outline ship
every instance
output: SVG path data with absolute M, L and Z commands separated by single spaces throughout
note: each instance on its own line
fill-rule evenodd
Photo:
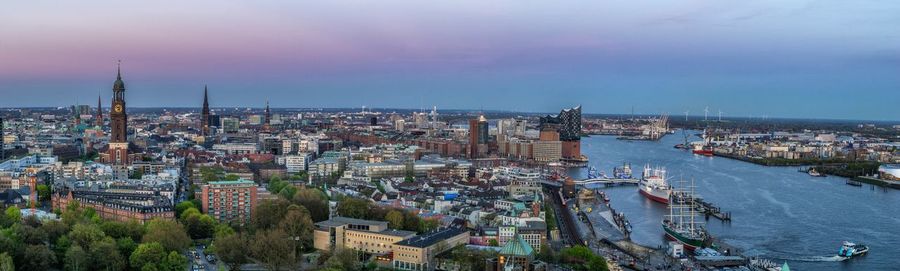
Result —
M 664 204 L 668 204 L 671 194 L 672 189 L 666 180 L 666 170 L 663 168 L 659 168 L 653 169 L 649 164 L 644 167 L 642 177 L 638 184 L 640 194 L 654 201 Z
M 701 147 L 695 147 L 692 151 L 693 154 L 701 155 L 706 156 L 713 156 L 714 154 L 713 150 L 709 147 L 707 146 L 703 146 Z
M 866 254 L 869 250 L 868 246 L 861 244 L 857 244 L 852 242 L 844 241 L 840 249 L 839 248 L 838 256 L 842 257 L 849 258 Z
M 661 223 L 666 235 L 667 239 L 678 242 L 683 245 L 686 250 L 694 251 L 695 249 L 709 247 L 711 244 L 711 239 L 701 222 L 696 219 L 697 215 L 694 197 L 694 186 L 684 187 L 684 181 L 681 181 L 680 188 L 673 190 L 673 196 L 668 208 L 670 213 L 665 216 Z
M 713 156 L 714 154 L 712 147 L 710 146 L 711 140 L 706 129 L 705 128 L 701 136 L 702 140 L 702 144 L 693 144 L 692 153 L 694 154 L 706 156 Z
M 619 179 L 631 179 L 633 178 L 632 171 L 629 163 L 624 163 L 622 167 L 615 167 L 613 171 L 614 178 Z
M 828 177 L 824 174 L 820 173 L 814 168 L 810 168 L 807 172 L 810 176 L 815 177 Z

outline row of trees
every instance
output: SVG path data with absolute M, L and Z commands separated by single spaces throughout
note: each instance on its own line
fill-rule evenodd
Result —
M 422 219 L 417 215 L 406 210 L 380 206 L 372 204 L 368 200 L 349 197 L 345 197 L 337 203 L 337 211 L 341 216 L 362 219 L 383 221 L 387 221 L 390 228 L 401 230 L 415 231 L 419 233 L 427 232 L 438 228 L 440 224 L 438 220 L 434 219 Z
M 74 202 L 64 210 L 60 210 L 61 220 L 38 221 L 33 215 L 23 219 L 17 208 L 11 206 L 4 214 L 0 239 L 0 270 L 48 270 L 52 269 L 77 270 L 181 270 L 187 269 L 188 259 L 180 253 L 190 245 L 190 239 L 181 224 L 173 221 L 154 220 L 144 225 L 134 221 L 129 222 L 107 221 L 100 219 L 96 212 L 89 208 L 81 209 Z

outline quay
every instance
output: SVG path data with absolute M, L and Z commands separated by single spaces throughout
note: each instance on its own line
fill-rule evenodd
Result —
M 638 185 L 639 181 L 638 179 L 628 179 L 606 178 L 590 178 L 588 179 L 577 180 L 573 182 L 577 185 L 589 188 L 604 187 L 620 186 L 625 185 Z
M 872 177 L 862 176 L 859 176 L 851 179 L 853 181 L 885 187 L 893 188 L 896 189 L 900 189 L 900 181 L 896 181 L 884 180 Z

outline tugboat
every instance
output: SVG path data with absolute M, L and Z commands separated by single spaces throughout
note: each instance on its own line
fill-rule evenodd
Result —
M 844 241 L 840 249 L 839 248 L 838 256 L 848 258 L 854 257 L 866 254 L 869 250 L 868 246 L 847 241 Z
M 639 182 L 639 192 L 644 196 L 654 201 L 665 204 L 669 203 L 672 190 L 666 180 L 666 170 L 662 168 L 653 169 L 649 164 L 645 166 L 641 180 Z

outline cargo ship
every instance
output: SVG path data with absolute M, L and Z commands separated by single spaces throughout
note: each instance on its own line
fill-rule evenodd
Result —
M 684 187 L 684 181 L 681 180 L 679 189 L 674 189 L 672 193 L 678 196 L 673 198 L 668 207 L 670 213 L 665 216 L 661 223 L 666 235 L 667 239 L 678 242 L 683 245 L 686 250 L 694 251 L 695 249 L 709 247 L 711 244 L 711 239 L 700 221 L 696 219 L 697 216 L 695 202 L 693 199 L 695 197 L 693 184 L 688 187 Z
M 692 151 L 693 154 L 701 155 L 706 156 L 713 156 L 714 154 L 713 150 L 709 147 L 707 146 L 703 146 L 701 147 L 695 147 Z
M 666 180 L 666 170 L 663 168 L 652 168 L 649 164 L 644 167 L 643 174 L 638 186 L 640 194 L 654 201 L 664 204 L 668 204 L 670 199 L 672 189 Z

